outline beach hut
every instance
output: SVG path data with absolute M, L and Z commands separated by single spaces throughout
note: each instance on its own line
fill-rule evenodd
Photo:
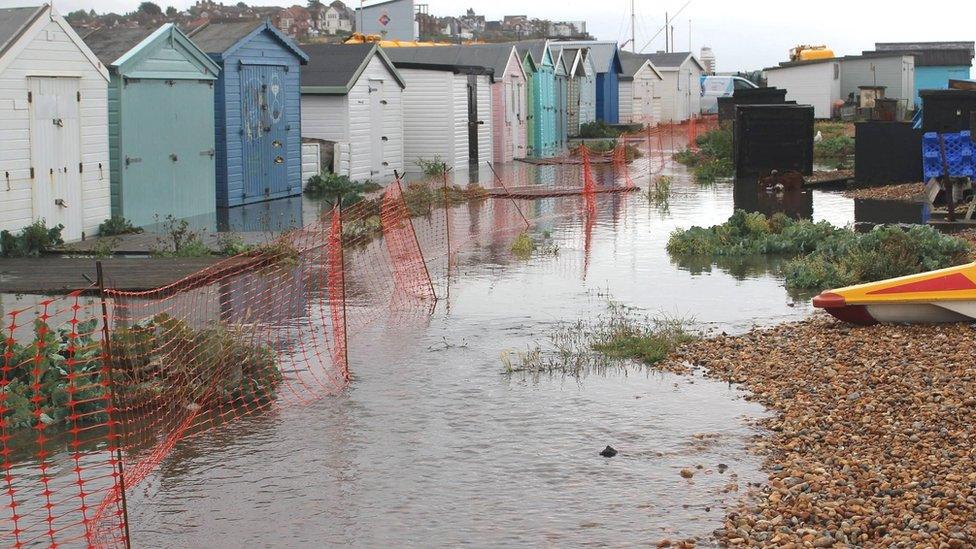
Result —
M 0 229 L 16 232 L 36 220 L 44 220 L 48 227 L 63 225 L 62 237 L 69 241 L 95 234 L 99 225 L 110 215 L 107 106 L 108 71 L 57 11 L 48 5 L 36 7 L 0 9 L 0 117 L 3 129 L 0 133 Z
M 556 61 L 555 66 L 555 111 L 554 115 L 555 125 L 555 145 L 557 153 L 564 150 L 568 139 L 569 84 L 572 61 L 565 56 L 562 48 L 553 48 L 553 55 Z
M 619 120 L 619 76 L 622 71 L 617 43 L 612 41 L 565 41 L 558 44 L 566 48 L 574 47 L 589 49 L 589 55 L 596 73 L 596 92 L 595 97 L 596 119 L 611 124 L 616 124 Z
M 391 179 L 395 170 L 404 171 L 403 107 L 402 99 L 405 83 L 398 71 L 380 46 L 368 44 L 318 44 L 302 46 L 309 57 L 309 65 L 301 72 L 301 98 L 302 138 L 334 142 L 334 172 L 354 180 Z
M 534 67 L 528 82 L 528 123 L 529 146 L 526 156 L 535 157 L 553 157 L 559 152 L 556 119 L 557 112 L 556 67 L 555 60 L 546 40 L 529 40 L 515 43 L 516 47 L 523 60 L 523 66 L 529 64 Z
M 596 118 L 596 78 L 597 74 L 588 48 L 580 49 L 581 53 L 581 63 L 583 71 L 583 76 L 580 81 L 579 102 L 579 125 L 595 122 Z
M 526 111 L 527 95 L 527 79 L 516 49 L 510 44 L 486 44 L 466 46 L 458 49 L 460 64 L 468 66 L 481 66 L 492 70 L 491 98 L 492 106 L 492 130 L 493 158 L 494 162 L 509 162 L 516 158 L 526 157 L 527 141 Z
M 590 117 L 585 121 L 592 121 L 594 110 L 592 100 L 593 94 L 585 94 L 584 89 L 587 84 L 587 78 L 585 54 L 586 50 L 578 48 L 570 48 L 562 49 L 556 42 L 554 48 L 562 50 L 560 54 L 562 58 L 567 60 L 567 70 L 568 74 L 566 96 L 566 124 L 568 136 L 577 136 L 584 116 Z M 584 106 L 584 95 L 588 95 L 588 105 Z M 591 77 L 589 84 L 596 83 Z M 591 88 L 591 91 L 595 93 L 595 88 Z M 584 110 L 588 112 L 584 115 Z
M 169 216 L 178 219 L 189 219 L 194 225 L 209 227 L 215 224 L 216 201 L 214 152 L 214 86 L 219 70 L 215 63 L 172 24 L 165 24 L 154 31 L 141 28 L 102 28 L 85 35 L 85 41 L 111 73 L 108 97 L 108 112 L 112 214 L 124 217 L 137 226 L 153 225 Z
M 213 59 L 221 69 L 215 88 L 216 170 L 217 205 L 222 208 L 301 194 L 300 67 L 308 62 L 306 54 L 290 39 L 268 22 L 208 23 L 189 33 L 190 39 Z
M 620 55 L 623 72 L 620 76 L 619 89 L 619 121 L 623 123 L 653 126 L 660 122 L 661 112 L 661 100 L 658 89 L 662 86 L 663 77 L 646 55 L 622 51 Z
M 403 95 L 405 161 L 408 165 L 423 161 L 440 161 L 457 171 L 484 164 L 492 159 L 492 111 L 491 90 L 493 70 L 484 66 L 472 64 L 461 57 L 464 46 L 393 47 L 385 49 L 406 84 Z
M 667 53 L 643 54 L 649 59 L 664 79 L 656 93 L 661 97 L 661 122 L 683 122 L 693 116 L 698 117 L 701 113 L 701 78 L 705 73 L 704 67 L 691 52 L 669 52 Z M 774 86 L 771 81 L 769 85 Z

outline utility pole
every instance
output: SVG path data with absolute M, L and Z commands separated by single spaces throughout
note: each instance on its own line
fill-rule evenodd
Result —
M 689 25 L 688 46 L 688 51 L 692 53 L 692 22 L 690 18 L 689 19 Z
M 670 44 L 669 34 L 670 30 L 670 25 L 669 21 L 668 12 L 666 12 L 665 17 L 665 53 L 669 52 Z
M 631 41 L 632 53 L 636 53 L 636 33 L 635 28 L 636 24 L 635 7 L 635 0 L 631 0 Z

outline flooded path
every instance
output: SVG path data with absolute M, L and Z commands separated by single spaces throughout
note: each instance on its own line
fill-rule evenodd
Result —
M 362 546 L 646 544 L 667 538 L 701 537 L 704 543 L 752 482 L 760 482 L 759 458 L 747 452 L 751 421 L 764 413 L 760 406 L 744 401 L 740 389 L 701 378 L 616 369 L 577 378 L 559 376 L 532 378 L 504 374 L 500 356 L 505 350 L 525 350 L 561 324 L 605 313 L 608 298 L 643 310 L 693 318 L 698 329 L 737 332 L 804 316 L 811 310 L 806 300 L 793 301 L 776 278 L 757 265 L 676 265 L 665 252 L 666 238 L 674 228 L 723 222 L 733 211 L 734 196 L 730 182 L 701 188 L 677 167 L 668 208 L 652 204 L 643 193 L 598 197 L 596 222 L 588 226 L 579 214 L 548 217 L 532 230 L 549 233 L 559 253 L 519 261 L 508 252 L 509 240 L 494 240 L 464 251 L 456 258 L 449 300 L 440 300 L 432 316 L 376 322 L 349 342 L 354 383 L 340 395 L 246 419 L 179 443 L 160 468 L 128 498 L 133 539 L 138 545 L 158 547 L 316 546 L 342 544 Z M 845 225 L 853 220 L 853 202 L 836 194 L 812 193 L 813 217 Z M 558 199 L 546 199 L 527 209 L 555 212 Z M 609 443 L 621 452 L 610 460 L 597 455 Z M 693 479 L 681 478 L 683 467 L 695 471 Z

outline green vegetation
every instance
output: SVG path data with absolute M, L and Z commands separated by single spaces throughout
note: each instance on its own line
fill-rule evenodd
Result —
M 340 198 L 344 207 L 352 205 L 362 200 L 365 193 L 372 192 L 382 187 L 369 181 L 365 182 L 352 181 L 349 177 L 330 173 L 323 174 L 310 177 L 306 183 L 305 194 L 311 197 L 320 199 L 333 206 Z
M 720 178 L 732 177 L 734 173 L 733 148 L 732 143 L 733 137 L 731 127 L 727 126 L 712 130 L 700 136 L 695 140 L 699 151 L 693 151 L 689 149 L 676 153 L 673 158 L 678 162 L 693 169 L 695 180 L 702 184 L 710 184 Z
M 48 228 L 44 220 L 38 220 L 23 229 L 15 235 L 6 230 L 0 232 L 0 256 L 7 257 L 35 257 L 47 252 L 56 247 L 64 244 L 61 234 L 64 227 L 60 224 L 52 228 Z
M 522 351 L 509 351 L 501 355 L 505 374 L 520 374 L 537 375 L 559 373 L 580 377 L 591 371 L 603 371 L 612 366 L 624 367 L 633 361 L 645 366 L 651 366 L 666 358 L 668 354 L 682 344 L 695 340 L 697 336 L 687 330 L 688 320 L 668 317 L 650 317 L 639 313 L 636 309 L 624 306 L 610 300 L 606 311 L 591 322 L 581 320 L 571 324 L 562 324 L 548 334 L 546 344 L 537 344 Z
M 112 336 L 112 363 L 116 377 L 116 397 L 120 406 L 137 406 L 155 397 L 165 394 L 167 399 L 183 399 L 183 403 L 203 406 L 236 403 L 262 402 L 272 399 L 282 378 L 272 349 L 265 345 L 255 344 L 252 336 L 233 328 L 217 324 L 196 330 L 183 321 L 161 314 L 140 325 L 117 330 Z
M 761 214 L 737 210 L 726 223 L 708 228 L 694 227 L 673 232 L 667 245 L 668 252 L 678 257 L 697 256 L 721 257 L 728 256 L 773 255 L 792 259 L 781 266 L 786 286 L 793 290 L 821 290 L 918 273 L 965 263 L 969 260 L 970 245 L 962 239 L 942 234 L 929 226 L 913 226 L 905 230 L 894 226 L 882 226 L 863 234 L 836 227 L 824 221 L 814 223 L 808 220 L 794 220 L 780 213 L 768 218 Z
M 603 121 L 597 120 L 597 121 L 581 124 L 579 133 L 579 137 L 585 139 L 590 139 L 599 138 L 604 139 L 611 138 L 615 139 L 621 134 L 621 130 L 608 125 Z
M 200 238 L 198 233 L 190 229 L 189 222 L 184 219 L 178 219 L 168 214 L 162 223 L 162 235 L 156 237 L 156 243 L 149 252 L 154 257 L 178 257 L 185 258 L 208 257 L 212 254 L 210 249 Z
M 783 269 L 788 288 L 796 289 L 809 289 L 820 290 L 914 274 L 966 263 L 970 260 L 970 246 L 965 240 L 941 233 L 929 226 L 916 225 L 904 230 L 895 226 L 879 227 L 863 235 L 846 231 L 820 244 L 813 253 L 787 262 Z
M 76 324 L 77 337 L 72 338 L 68 329 L 53 330 L 39 319 L 34 325 L 34 339 L 28 344 L 12 343 L 6 362 L 10 367 L 5 376 L 7 383 L 2 389 L 6 410 L 3 417 L 8 429 L 14 430 L 32 428 L 38 421 L 50 425 L 71 421 L 71 416 L 79 423 L 100 423 L 106 420 L 103 410 L 106 404 L 105 386 L 100 381 L 102 345 L 91 336 L 98 324 L 96 319 Z
M 815 135 L 818 131 L 822 137 L 822 141 L 814 143 L 814 158 L 821 161 L 843 159 L 854 154 L 855 141 L 853 135 L 853 126 L 847 123 L 837 122 L 816 122 L 814 130 Z
M 547 231 L 538 235 L 531 235 L 527 232 L 523 232 L 516 236 L 510 248 L 513 255 L 518 259 L 525 260 L 531 258 L 532 254 L 543 255 L 558 255 L 559 249 L 557 245 L 552 242 L 551 234 Z
M 525 232 L 521 232 L 514 240 L 511 246 L 511 251 L 516 258 L 523 259 L 528 259 L 536 249 L 536 245 L 529 234 Z
M 121 216 L 114 215 L 100 225 L 98 235 L 102 237 L 129 234 L 135 234 L 142 233 L 143 229 L 132 225 L 130 221 Z
M 615 140 L 609 139 L 586 143 L 586 147 L 590 150 L 588 151 L 599 154 L 607 154 L 613 151 L 617 144 Z M 625 147 L 625 159 L 628 163 L 643 156 L 643 153 L 634 145 L 628 143 Z
M 427 178 L 444 176 L 448 171 L 448 167 L 446 163 L 442 161 L 438 154 L 431 159 L 418 158 L 416 164 Z
M 658 176 L 654 179 L 653 184 L 648 190 L 648 196 L 650 200 L 659 205 L 668 203 L 671 193 L 672 178 L 669 176 Z

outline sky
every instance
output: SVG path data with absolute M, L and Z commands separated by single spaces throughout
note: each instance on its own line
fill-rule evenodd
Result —
M 838 55 L 852 55 L 873 47 L 874 42 L 899 41 L 976 40 L 976 2 L 969 0 L 931 0 L 925 3 L 892 1 L 882 3 L 852 0 L 820 0 L 812 2 L 773 0 L 692 0 L 674 20 L 676 51 L 689 50 L 689 22 L 691 51 L 698 52 L 703 45 L 711 47 L 716 55 L 718 71 L 755 70 L 786 61 L 789 49 L 798 44 L 826 44 Z M 507 14 L 559 20 L 585 20 L 590 33 L 601 39 L 622 42 L 630 38 L 630 0 L 415 0 L 429 5 L 430 13 L 440 16 L 461 14 L 469 7 L 491 19 L 498 19 Z M 664 48 L 663 32 L 648 45 L 649 41 L 664 24 L 664 12 L 676 13 L 688 0 L 633 0 L 637 17 L 636 31 L 638 47 L 651 52 Z M 82 8 L 122 13 L 134 10 L 141 0 L 50 0 L 63 13 Z M 164 8 L 171 5 L 183 10 L 195 0 L 154 0 Z M 244 0 L 259 5 L 293 5 L 297 0 Z M 41 0 L 0 0 L 0 6 L 30 5 Z M 359 0 L 345 0 L 350 7 L 359 6 Z M 233 4 L 238 0 L 222 0 Z

